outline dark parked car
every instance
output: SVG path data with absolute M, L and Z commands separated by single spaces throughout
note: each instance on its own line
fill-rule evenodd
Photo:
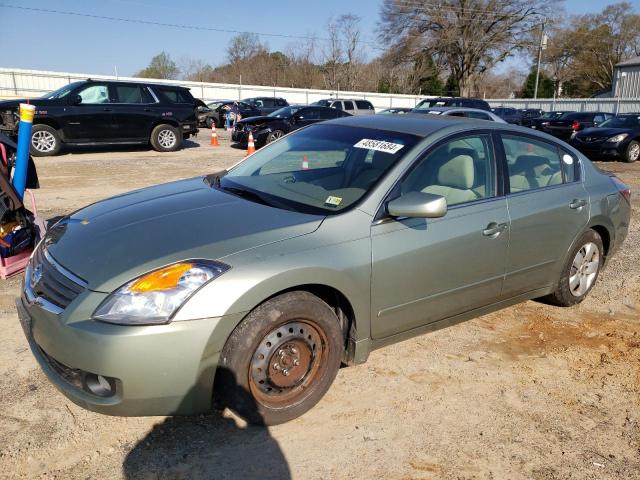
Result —
M 461 107 L 474 108 L 488 111 L 492 110 L 490 106 L 486 101 L 480 99 L 461 97 L 443 97 L 441 98 L 432 98 L 423 100 L 417 104 L 414 110 L 427 109 L 433 107 Z
M 241 101 L 248 104 L 252 107 L 260 112 L 260 115 L 267 115 L 273 112 L 289 105 L 286 99 L 282 98 L 274 97 L 255 97 L 251 98 L 246 98 Z
M 640 158 L 640 113 L 620 115 L 605 121 L 595 128 L 586 128 L 575 135 L 571 142 L 573 146 L 592 159 L 601 158 L 619 158 L 626 162 L 634 162 Z
M 531 121 L 530 127 L 534 129 L 541 130 L 542 125 L 552 120 L 555 120 L 561 117 L 562 115 L 575 112 L 571 111 L 551 111 L 543 113 L 540 117 L 534 118 Z
M 195 100 L 187 88 L 177 86 L 127 82 L 89 80 L 71 83 L 42 97 L 30 100 L 36 107 L 31 143 L 31 153 L 35 156 L 47 156 L 56 155 L 64 145 L 131 144 L 151 144 L 157 151 L 173 151 L 178 149 L 184 139 L 197 132 Z M 18 123 L 17 111 L 22 100 L 0 101 L 0 130 L 11 136 L 17 135 Z
M 197 121 L 198 127 L 210 127 L 212 122 L 211 118 L 213 114 L 212 109 L 205 103 L 199 99 L 195 99 Z
M 380 114 L 403 114 L 411 112 L 413 110 L 412 108 L 404 107 L 394 107 L 392 108 L 387 108 L 377 113 Z
M 298 106 L 292 105 L 276 111 L 266 116 L 255 117 L 241 120 L 235 124 L 232 136 L 233 141 L 243 144 L 247 143 L 249 131 L 251 131 L 257 148 L 278 139 L 287 133 L 305 126 L 326 120 L 328 120 L 351 115 L 335 108 L 316 106 Z
M 601 124 L 606 120 L 613 118 L 613 114 L 602 112 L 576 112 L 565 114 L 557 119 L 546 122 L 541 125 L 541 130 L 565 141 L 570 140 L 575 133 L 590 127 L 595 127 Z
M 522 116 L 522 126 L 531 127 L 534 119 L 538 118 L 544 115 L 544 111 L 540 109 L 520 109 L 519 111 Z
M 211 128 L 212 122 L 215 122 L 217 128 L 224 127 L 226 120 L 225 115 L 228 113 L 234 102 L 233 100 L 221 100 L 207 103 L 212 112 L 210 118 L 207 123 L 207 127 Z M 238 104 L 239 112 L 242 119 L 262 115 L 259 109 L 256 108 L 247 103 L 240 101 Z
M 507 107 L 497 107 L 490 110 L 495 114 L 504 120 L 508 123 L 518 125 L 522 125 L 523 119 L 522 113 L 515 108 Z

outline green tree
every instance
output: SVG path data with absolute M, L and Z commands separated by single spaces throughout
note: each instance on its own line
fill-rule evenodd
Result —
M 416 93 L 420 93 L 426 95 L 442 95 L 444 86 L 442 81 L 440 78 L 440 72 L 432 57 L 427 52 L 416 60 L 414 67 L 414 75 L 417 86 Z
M 546 75 L 544 71 L 540 72 L 537 98 L 552 98 L 554 90 L 554 81 Z M 536 67 L 534 66 L 526 78 L 522 89 L 519 95 L 523 98 L 533 98 L 535 90 L 536 71 Z
M 177 79 L 180 72 L 175 62 L 171 58 L 169 54 L 163 51 L 151 59 L 149 66 L 138 72 L 133 76 L 145 78 L 170 79 Z
M 444 87 L 444 95 L 449 96 L 455 97 L 456 96 L 460 96 L 460 90 L 458 80 L 454 74 L 450 74 L 448 78 Z

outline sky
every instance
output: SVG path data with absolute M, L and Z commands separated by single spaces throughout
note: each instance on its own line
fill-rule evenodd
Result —
M 199 59 L 215 66 L 225 61 L 227 43 L 236 34 L 209 30 L 214 29 L 263 33 L 260 38 L 273 50 L 282 50 L 302 40 L 285 36 L 323 36 L 324 27 L 331 16 L 352 13 L 361 16 L 361 27 L 367 42 L 376 43 L 376 28 L 381 0 L 272 0 L 268 2 L 257 0 L 192 0 L 180 2 L 175 0 L 36 0 L 0 0 L 0 17 L 2 25 L 0 66 L 92 74 L 113 74 L 116 70 L 120 76 L 128 76 L 145 67 L 153 56 L 164 50 L 180 63 L 188 58 Z M 206 28 L 202 30 L 155 25 L 131 23 L 37 11 L 29 8 L 73 12 L 90 15 L 126 18 L 151 22 L 179 24 Z M 565 9 L 571 13 L 598 12 L 613 0 L 565 0 Z M 630 0 L 636 10 L 640 10 L 640 0 Z M 7 4 L 24 8 L 6 8 Z M 369 47 L 369 54 L 374 55 L 376 51 Z

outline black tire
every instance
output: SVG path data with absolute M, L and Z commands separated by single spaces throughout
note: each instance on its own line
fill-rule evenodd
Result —
M 633 163 L 640 158 L 640 144 L 637 140 L 632 140 L 629 144 L 623 156 L 623 160 L 627 163 Z
M 285 133 L 284 131 L 280 130 L 275 130 L 271 132 L 270 132 L 266 139 L 265 144 L 265 145 L 273 142 L 282 137 Z
M 168 152 L 175 151 L 179 149 L 183 140 L 182 133 L 174 126 L 167 124 L 160 124 L 153 129 L 150 138 L 150 143 L 155 150 L 161 152 Z
M 30 154 L 37 157 L 44 156 L 55 156 L 60 152 L 62 144 L 59 134 L 57 130 L 47 125 L 37 124 L 38 125 L 33 125 L 30 143 Z
M 550 303 L 557 306 L 567 307 L 575 305 L 583 301 L 596 283 L 598 276 L 603 264 L 604 258 L 604 250 L 602 240 L 599 234 L 593 230 L 587 230 L 580 238 L 570 253 L 564 265 L 560 279 L 556 289 L 553 293 L 543 298 Z M 587 287 L 583 291 L 579 289 L 573 288 L 570 280 L 575 275 L 580 278 L 581 272 L 573 263 L 577 259 L 578 252 L 584 253 L 586 245 L 594 245 L 597 249 L 597 265 L 593 277 L 586 283 Z M 590 268 L 586 268 L 583 272 L 590 272 Z M 586 273 L 587 277 L 592 273 Z
M 206 128 L 211 129 L 211 128 L 215 121 L 213 117 L 207 117 L 205 120 L 205 124 Z M 217 124 L 216 127 L 217 129 Z
M 218 407 L 228 407 L 252 424 L 263 425 L 276 425 L 293 419 L 305 413 L 317 403 L 330 387 L 340 367 L 344 344 L 343 336 L 339 321 L 333 310 L 322 300 L 308 292 L 289 292 L 273 298 L 256 308 L 236 327 L 223 348 L 216 377 L 214 398 Z

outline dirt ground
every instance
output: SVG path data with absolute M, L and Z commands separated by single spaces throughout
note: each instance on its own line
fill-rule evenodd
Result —
M 640 479 L 640 164 L 598 163 L 601 168 L 614 171 L 633 188 L 633 223 L 624 249 L 613 258 L 588 299 L 577 308 L 561 309 L 530 302 L 374 352 L 365 365 L 342 369 L 328 394 L 311 412 L 292 422 L 268 429 L 248 427 L 228 414 L 188 418 L 115 418 L 88 412 L 72 404 L 48 383 L 28 349 L 12 303 L 21 286 L 18 277 L 0 284 L 0 478 L 119 479 L 376 479 Z M 69 212 L 91 202 L 135 188 L 215 171 L 240 159 L 244 152 L 229 147 L 228 137 L 222 132 L 222 147 L 209 147 L 207 131 L 201 131 L 200 138 L 178 153 L 159 154 L 143 148 L 76 152 L 37 161 L 42 187 L 37 193 L 41 213 L 48 217 Z

